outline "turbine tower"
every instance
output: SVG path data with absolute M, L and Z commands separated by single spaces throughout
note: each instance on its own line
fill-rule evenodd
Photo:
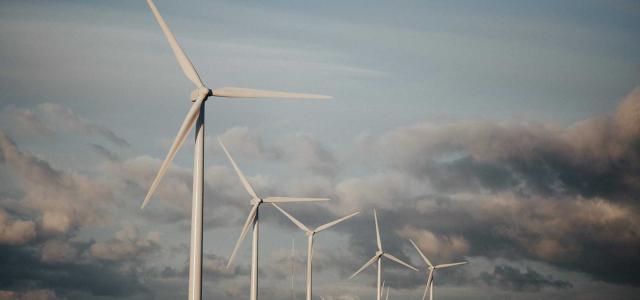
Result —
M 230 87 L 217 88 L 212 90 L 205 86 L 192 63 L 177 41 L 159 12 L 152 0 L 147 0 L 147 3 L 160 26 L 182 70 L 188 79 L 193 82 L 196 88 L 191 94 L 192 104 L 167 155 L 149 189 L 142 204 L 141 209 L 147 205 L 154 193 L 176 154 L 186 139 L 191 128 L 196 124 L 195 138 L 192 203 L 191 234 L 189 268 L 189 300 L 200 300 L 202 295 L 202 233 L 204 180 L 203 176 L 204 166 L 204 124 L 205 102 L 210 96 L 232 98 L 295 98 L 318 99 L 327 99 L 331 97 L 319 95 L 281 92 Z
M 382 293 L 381 288 L 381 275 L 382 261 L 381 259 L 383 256 L 391 260 L 415 271 L 419 271 L 417 269 L 394 256 L 390 254 L 383 251 L 381 241 L 376 210 L 374 208 L 374 218 L 375 222 L 376 234 L 377 250 L 375 255 L 366 263 L 352 275 L 351 275 L 349 279 L 353 278 L 363 270 L 375 262 L 377 262 L 378 266 L 377 275 L 377 287 L 376 294 L 377 300 L 381 300 Z
M 271 203 L 275 205 L 275 203 L 307 202 L 322 201 L 327 201 L 330 199 L 324 198 L 302 198 L 280 197 L 274 197 L 260 198 L 249 183 L 244 175 L 237 165 L 220 139 L 218 139 L 221 146 L 233 166 L 245 189 L 252 198 L 249 203 L 252 207 L 242 229 L 240 236 L 235 245 L 227 265 L 227 269 L 231 265 L 237 253 L 238 248 L 245 237 L 251 225 L 253 226 L 252 239 L 251 279 L 250 300 L 256 300 L 258 287 L 258 248 L 259 226 L 259 208 L 262 203 Z
M 434 288 L 433 284 L 434 278 L 434 274 L 437 269 L 441 269 L 455 266 L 460 265 L 466 264 L 468 262 L 461 262 L 444 264 L 436 265 L 434 266 L 430 261 L 412 240 L 410 238 L 410 241 L 416 249 L 422 258 L 428 266 L 429 272 L 426 283 L 425 291 L 422 299 L 425 300 L 427 292 L 428 290 L 430 295 L 430 300 L 433 300 L 433 292 Z
M 313 245 L 313 239 L 316 233 L 320 232 L 329 228 L 358 214 L 359 211 L 325 224 L 318 227 L 314 229 L 310 229 L 301 222 L 292 216 L 273 202 L 272 205 L 276 207 L 279 210 L 296 225 L 307 234 L 308 238 L 307 265 L 307 279 L 306 300 L 312 300 L 312 267 Z

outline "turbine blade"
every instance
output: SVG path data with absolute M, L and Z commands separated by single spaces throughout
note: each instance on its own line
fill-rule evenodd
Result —
M 375 255 L 366 263 L 352 275 L 348 278 L 351 279 L 357 275 L 359 273 L 370 265 L 374 263 L 378 258 L 379 260 L 379 255 Z
M 467 264 L 469 262 L 456 262 L 458 263 L 453 263 L 437 265 L 436 264 L 435 268 L 439 269 L 451 267 L 459 265 Z
M 389 259 L 394 261 L 411 269 L 415 271 L 419 271 L 416 268 L 406 263 L 394 256 L 390 254 L 386 253 L 382 254 Z
M 356 212 L 346 216 L 333 221 L 320 226 L 315 229 L 315 232 L 319 232 L 327 229 L 337 224 L 354 216 L 360 213 L 358 212 L 360 211 Z
M 387 280 L 383 280 L 382 286 L 381 287 L 380 298 L 382 298 L 382 294 L 383 294 L 386 281 Z
M 156 7 L 152 0 L 146 0 L 152 12 L 160 26 L 163 32 L 173 51 L 175 56 L 179 63 L 182 70 L 189 80 L 190 80 L 198 87 L 204 87 L 204 85 L 193 65 L 189 59 L 186 54 L 178 43 L 171 31 Z
M 309 232 L 311 232 L 312 231 L 301 222 L 292 216 L 284 210 L 274 203 L 270 203 L 274 206 L 288 218 L 296 225 L 301 229 L 304 231 Z
M 374 207 L 374 216 L 376 231 L 377 246 L 379 251 L 382 251 L 381 241 L 378 222 L 376 210 Z
M 267 203 L 280 203 L 301 202 L 314 202 L 325 201 L 329 201 L 329 199 L 327 198 L 309 198 L 289 197 L 268 197 L 263 200 L 263 201 Z
M 226 148 L 219 137 L 218 136 L 218 141 L 231 163 L 233 167 L 241 181 L 245 189 L 249 194 L 251 196 L 255 199 L 255 198 L 259 198 L 247 180 L 243 173 L 239 168 Z
M 171 163 L 177 152 L 183 144 L 187 137 L 190 129 L 193 127 L 198 117 L 200 111 L 200 107 L 203 101 L 202 98 L 193 103 L 184 120 L 170 149 L 157 174 L 149 189 L 149 190 L 141 206 L 141 210 L 147 205 L 158 186 L 162 178 L 167 171 Z
M 332 99 L 332 97 L 328 96 L 315 94 L 297 93 L 293 93 L 280 91 L 276 91 L 253 89 L 233 87 L 224 87 L 220 88 L 213 89 L 212 95 L 217 97 L 236 98 L 285 98 L 308 99 L 315 99 L 319 100 Z
M 241 243 L 244 239 L 255 218 L 257 210 L 259 206 L 259 204 L 254 204 L 247 218 L 243 227 L 240 235 L 239 238 L 236 243 L 229 259 L 226 267 L 227 269 L 231 265 L 237 253 L 239 247 Z
M 430 261 L 418 247 L 411 238 L 410 241 L 418 252 L 423 259 L 428 265 L 428 266 L 433 267 L 432 263 Z

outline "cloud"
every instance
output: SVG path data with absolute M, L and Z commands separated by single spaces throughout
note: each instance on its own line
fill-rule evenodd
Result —
M 491 122 L 462 122 L 439 125 L 425 123 L 393 130 L 385 134 L 374 142 L 374 151 L 393 166 L 427 178 L 439 189 L 445 192 L 452 192 L 472 190 L 479 191 L 496 191 L 517 189 L 526 193 L 548 195 L 556 193 L 577 194 L 587 197 L 601 196 L 619 201 L 629 200 L 629 196 L 640 192 L 637 173 L 640 163 L 637 144 L 640 137 L 640 116 L 637 112 L 640 105 L 640 87 L 624 98 L 614 116 L 599 116 L 579 122 L 567 128 L 545 124 L 518 122 L 499 123 Z
M 0 246 L 0 250 L 3 254 L 0 258 L 0 264 L 3 270 L 0 274 L 0 290 L 9 290 L 14 292 L 18 295 L 44 289 L 53 291 L 60 296 L 69 295 L 80 291 L 91 295 L 100 296 L 123 297 L 147 292 L 135 274 L 117 271 L 112 266 L 99 264 L 90 261 L 86 262 L 79 261 L 59 262 L 49 261 L 44 263 L 33 251 L 23 247 L 7 247 Z
M 55 291 L 50 290 L 46 289 L 40 289 L 42 290 L 37 290 L 21 292 L 7 291 L 0 291 L 0 300 L 50 300 L 59 299 L 56 295 Z
M 252 132 L 246 127 L 233 127 L 222 134 L 220 138 L 235 158 L 237 156 L 253 159 L 272 160 L 283 161 L 289 163 L 293 166 L 298 168 L 307 169 L 314 173 L 326 176 L 335 176 L 340 169 L 338 160 L 332 151 L 331 151 L 323 144 L 308 134 L 299 133 L 286 136 L 276 141 L 270 146 L 265 144 L 261 136 Z M 216 150 L 220 147 L 216 145 Z
M 80 117 L 70 109 L 62 106 L 62 105 L 54 103 L 42 103 L 37 106 L 37 109 L 43 113 L 43 117 L 54 126 L 60 130 L 67 130 L 73 132 L 78 132 L 88 134 L 95 134 L 103 136 L 116 145 L 128 147 L 129 143 L 124 138 L 120 137 L 110 130 L 104 127 L 92 123 L 85 119 Z
M 238 156 L 256 159 L 264 158 L 269 155 L 261 137 L 249 130 L 249 127 L 234 127 L 227 130 L 219 137 L 227 149 L 233 149 L 232 157 Z M 216 143 L 212 146 L 216 149 L 221 149 L 216 139 Z
M 107 139 L 114 144 L 121 147 L 128 147 L 129 144 L 127 140 L 117 135 L 112 131 L 106 127 L 95 124 L 77 114 L 70 109 L 59 104 L 47 102 L 37 105 L 34 109 L 17 107 L 13 105 L 6 106 L 0 115 L 9 120 L 7 126 L 15 129 L 17 133 L 24 134 L 51 135 L 55 133 L 78 133 L 90 135 L 97 135 Z
M 141 236 L 137 228 L 133 227 L 127 227 L 115 233 L 115 238 L 107 241 L 94 243 L 89 249 L 89 251 L 93 257 L 106 261 L 119 262 L 127 260 L 137 260 L 154 252 L 159 250 L 160 237 L 158 232 L 151 232 L 145 236 Z
M 88 145 L 98 154 L 110 161 L 118 161 L 121 159 L 118 155 L 107 148 L 98 144 L 92 143 Z
M 2 112 L 3 117 L 11 120 L 14 126 L 20 133 L 33 134 L 45 135 L 49 135 L 53 133 L 52 129 L 46 126 L 35 113 L 31 109 L 21 108 L 17 107 L 13 105 L 7 105 Z
M 0 208 L 0 244 L 16 245 L 20 245 L 24 244 L 32 239 L 36 236 L 36 232 L 35 223 L 32 221 L 27 221 L 21 220 L 11 219 L 4 209 Z
M 386 224 L 401 235 L 421 240 L 421 246 L 435 255 L 478 255 L 492 258 L 531 259 L 551 264 L 562 269 L 583 272 L 599 280 L 624 284 L 638 285 L 640 261 L 632 251 L 640 246 L 639 206 L 635 195 L 640 191 L 640 147 L 640 89 L 636 89 L 622 101 L 615 114 L 594 117 L 566 127 L 520 121 L 503 123 L 462 121 L 439 125 L 425 123 L 393 129 L 376 138 L 359 139 L 370 151 L 369 161 L 382 170 L 376 174 L 344 179 L 334 187 L 340 204 L 349 207 L 377 206 L 383 220 L 399 220 Z M 351 244 L 357 253 L 364 251 L 365 238 L 352 235 Z M 348 231 L 371 232 L 371 225 L 357 221 Z M 403 251 L 403 242 L 392 242 L 390 251 Z
M 454 258 L 459 258 L 465 255 L 469 252 L 469 243 L 463 236 L 439 236 L 428 230 L 420 229 L 408 225 L 397 232 L 399 235 L 403 237 L 412 239 L 420 249 L 430 260 L 433 264 L 448 263 L 441 260 L 450 260 Z M 438 261 L 433 260 L 434 254 Z
M 75 173 L 68 173 L 55 169 L 47 162 L 19 149 L 5 133 L 0 130 L 0 167 L 9 169 L 11 174 L 16 178 L 22 192 L 20 203 L 23 209 L 30 210 L 34 220 L 40 219 L 40 227 L 46 234 L 65 234 L 77 228 L 83 224 L 97 224 L 105 221 L 105 216 L 98 212 L 112 197 L 111 190 L 107 187 L 97 183 L 82 175 Z
M 74 246 L 67 242 L 63 240 L 50 240 L 45 242 L 41 249 L 40 258 L 41 261 L 47 263 L 52 263 L 71 262 L 75 260 L 79 255 L 78 251 Z
M 570 282 L 556 279 L 551 276 L 545 276 L 528 267 L 525 272 L 507 265 L 495 266 L 495 267 L 493 272 L 484 272 L 478 277 L 483 283 L 493 287 L 497 287 L 503 290 L 508 290 L 520 292 L 538 292 L 542 289 L 546 288 L 565 289 L 573 287 L 573 286 Z

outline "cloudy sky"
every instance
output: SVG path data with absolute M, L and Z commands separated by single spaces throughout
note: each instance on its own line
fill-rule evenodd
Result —
M 385 261 L 384 278 L 391 287 L 390 299 L 420 299 L 426 274 L 425 266 L 407 239 L 412 238 L 433 262 L 470 261 L 466 266 L 442 271 L 435 280 L 439 299 L 634 299 L 640 292 L 640 71 L 640 4 L 633 0 L 546 1 L 400 1 L 392 5 L 381 1 L 155 1 L 208 87 L 235 86 L 320 93 L 335 96 L 332 101 L 232 100 L 209 99 L 207 106 L 206 150 L 204 298 L 248 298 L 250 244 L 242 244 L 238 261 L 229 270 L 224 267 L 249 209 L 248 198 L 214 138 L 220 135 L 260 195 L 331 197 L 321 205 L 291 204 L 283 207 L 312 227 L 357 210 L 361 214 L 316 237 L 314 295 L 328 299 L 371 299 L 374 295 L 375 267 L 350 280 L 346 279 L 376 252 L 372 208 L 378 209 L 384 248 L 421 269 L 415 273 Z M 141 202 L 189 106 L 192 85 L 183 75 L 145 1 L 0 1 L 0 299 L 186 299 L 192 160 L 193 143 L 186 143 L 147 209 L 139 211 Z M 261 299 L 293 299 L 289 281 L 293 272 L 295 300 L 304 297 L 305 235 L 273 208 L 262 209 L 260 293 Z

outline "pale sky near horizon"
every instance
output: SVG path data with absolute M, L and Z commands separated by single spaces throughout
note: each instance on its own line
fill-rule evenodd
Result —
M 466 259 L 472 263 L 441 277 L 438 299 L 593 299 L 606 295 L 629 300 L 639 292 L 640 206 L 634 192 L 640 191 L 640 113 L 640 3 L 632 0 L 548 1 L 203 1 L 155 1 L 158 8 L 209 88 L 232 86 L 326 94 L 335 97 L 329 101 L 245 100 L 207 100 L 206 156 L 207 209 L 205 298 L 246 298 L 249 289 L 246 261 L 229 271 L 223 267 L 248 209 L 246 196 L 214 138 L 220 135 L 260 193 L 331 197 L 331 203 L 308 207 L 296 204 L 286 208 L 315 225 L 360 209 L 361 214 L 318 239 L 318 294 L 335 299 L 363 299 L 373 296 L 374 269 L 349 282 L 345 279 L 373 254 L 372 207 L 379 208 L 384 235 L 394 252 L 425 270 L 406 238 L 413 238 L 438 260 Z M 148 211 L 137 209 L 184 116 L 193 86 L 184 76 L 145 1 L 0 1 L 0 269 L 11 270 L 0 277 L 0 297 L 24 299 L 158 299 L 183 297 L 186 291 L 185 267 L 193 145 L 187 141 Z M 290 295 L 280 284 L 288 275 L 287 258 L 292 233 L 300 250 L 305 238 L 274 209 L 265 209 L 262 299 L 276 299 Z M 408 273 L 387 263 L 393 298 L 414 299 L 422 296 L 422 274 Z M 298 272 L 296 295 L 303 297 L 304 272 Z M 295 258 L 298 271 L 304 270 L 303 252 Z M 241 257 L 248 257 L 249 243 L 245 242 Z

